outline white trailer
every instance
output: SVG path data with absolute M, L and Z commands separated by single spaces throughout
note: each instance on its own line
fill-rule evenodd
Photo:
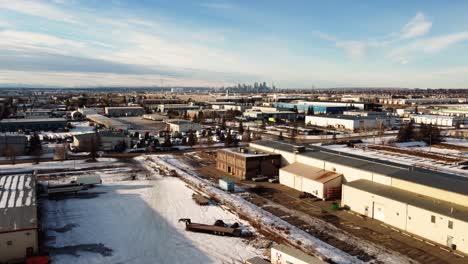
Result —
M 102 181 L 100 176 L 99 175 L 91 174 L 85 174 L 83 175 L 77 176 L 73 176 L 71 179 L 71 183 L 74 183 L 80 185 L 84 185 L 86 186 L 91 185 L 102 184 Z

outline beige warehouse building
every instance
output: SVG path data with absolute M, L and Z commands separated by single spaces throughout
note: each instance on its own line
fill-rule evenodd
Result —
M 291 164 L 284 167 L 279 170 L 279 179 L 280 183 L 296 190 L 312 194 L 319 198 L 324 200 L 329 199 L 337 198 L 341 195 L 342 175 L 333 171 L 329 171 L 319 168 L 296 162 L 296 163 Z
M 299 163 L 343 174 L 342 200 L 341 204 L 358 213 L 383 222 L 387 224 L 437 243 L 468 254 L 468 178 L 376 159 L 356 155 L 348 154 L 313 146 L 308 147 L 302 152 L 297 151 L 297 146 L 283 142 L 259 141 L 250 145 L 254 148 L 282 155 L 282 166 Z

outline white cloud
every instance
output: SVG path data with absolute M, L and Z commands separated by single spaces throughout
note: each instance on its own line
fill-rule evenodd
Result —
M 414 17 L 402 28 L 401 33 L 401 37 L 402 39 L 406 39 L 423 36 L 427 34 L 430 30 L 432 26 L 432 22 L 428 20 L 427 19 L 423 13 L 419 12 L 418 12 L 415 17 Z
M 407 64 L 409 60 L 421 54 L 434 54 L 442 51 L 457 43 L 468 40 L 468 32 L 460 32 L 441 36 L 416 40 L 407 44 L 394 49 L 386 56 L 392 60 L 392 61 L 403 64 Z
M 356 60 L 364 58 L 366 56 L 368 48 L 368 44 L 366 42 L 353 40 L 346 41 L 340 40 L 337 38 L 331 35 L 321 32 L 315 32 L 316 35 L 320 38 L 327 41 L 333 42 L 337 48 L 343 49 L 347 54 L 349 57 Z
M 364 58 L 366 56 L 367 50 L 367 44 L 363 42 L 357 41 L 338 41 L 337 43 L 336 41 L 336 46 L 345 50 L 350 57 L 355 60 Z
M 76 53 L 75 49 L 80 49 L 86 47 L 83 43 L 71 40 L 65 39 L 50 35 L 38 33 L 21 31 L 9 30 L 0 31 L 0 48 L 7 50 L 26 50 L 43 51 L 56 53 L 63 54 L 72 53 Z
M 0 0 L 0 9 L 4 9 L 20 13 L 52 20 L 58 21 L 75 24 L 79 24 L 78 20 L 75 19 L 72 15 L 67 12 L 61 10 L 53 5 L 47 4 L 43 2 L 38 1 L 16 0 Z
M 450 46 L 468 39 L 468 32 L 458 32 L 460 33 L 456 33 L 437 37 L 435 37 L 418 42 L 418 45 L 422 47 L 423 50 L 427 53 L 433 53 L 438 52 L 449 47 Z
M 34 85 L 43 85 L 67 87 L 81 87 L 112 86 L 156 86 L 160 84 L 160 80 L 164 80 L 164 85 L 175 86 L 220 86 L 233 84 L 228 82 L 200 80 L 196 79 L 176 78 L 158 75 L 142 75 L 103 73 L 64 72 L 28 71 L 30 72 L 18 71 L 0 71 L 0 83 L 7 84 L 15 84 L 19 85 L 23 84 Z

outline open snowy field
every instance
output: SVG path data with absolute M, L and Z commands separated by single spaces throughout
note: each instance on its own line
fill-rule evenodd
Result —
M 187 232 L 183 223 L 178 223 L 178 218 L 191 218 L 193 222 L 212 224 L 216 219 L 221 219 L 227 223 L 241 222 L 236 216 L 215 205 L 200 207 L 190 198 L 193 192 L 180 179 L 156 175 L 156 179 L 146 179 L 141 174 L 136 181 L 122 181 L 129 175 L 117 172 L 113 173 L 106 172 L 101 174 L 103 185 L 90 190 L 87 195 L 80 195 L 64 199 L 43 201 L 43 223 L 49 237 L 47 244 L 51 249 L 51 256 L 54 263 L 159 263 L 242 263 L 247 258 L 264 253 L 249 245 L 242 239 Z

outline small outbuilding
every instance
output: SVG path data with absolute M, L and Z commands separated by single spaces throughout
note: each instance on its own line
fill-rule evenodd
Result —
M 260 257 L 257 256 L 246 260 L 245 263 L 246 264 L 271 264 L 271 262 L 267 261 L 264 259 Z
M 307 254 L 302 251 L 295 248 L 290 247 L 283 244 L 281 244 L 271 248 L 271 263 L 274 264 L 292 263 L 297 264 L 325 264 L 325 262 L 318 258 Z
M 222 190 L 231 192 L 234 191 L 234 183 L 228 179 L 219 179 L 219 183 L 218 181 L 219 186 Z
M 319 198 L 324 200 L 338 198 L 341 194 L 342 174 L 332 171 L 325 170 L 320 168 L 307 165 L 299 162 L 296 162 L 279 169 L 279 178 L 280 184 L 282 184 L 299 191 L 309 193 Z

